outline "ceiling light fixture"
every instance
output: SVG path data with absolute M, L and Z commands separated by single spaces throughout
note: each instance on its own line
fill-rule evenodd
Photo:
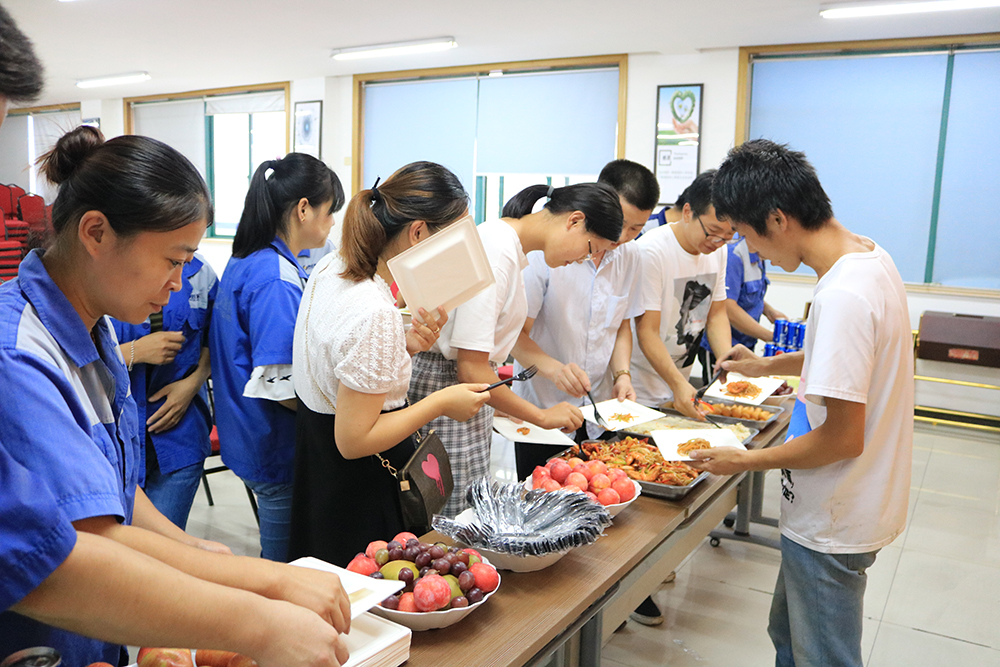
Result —
M 820 6 L 820 15 L 827 19 L 895 15 L 903 14 L 986 8 L 996 7 L 1000 6 L 1000 0 L 928 0 L 922 1 L 877 3 L 871 2 L 849 2 L 824 4 Z
M 442 37 L 431 39 L 342 48 L 334 49 L 330 56 L 336 60 L 349 60 L 383 56 L 404 55 L 434 52 L 446 50 L 457 47 L 457 43 L 453 37 Z
M 84 88 L 91 88 L 109 86 L 140 82 L 149 80 L 152 77 L 146 72 L 135 72 L 131 73 L 78 80 L 76 83 L 77 87 Z

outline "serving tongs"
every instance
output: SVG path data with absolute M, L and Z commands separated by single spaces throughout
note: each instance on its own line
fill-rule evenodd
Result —
M 532 365 L 519 373 L 505 380 L 499 381 L 488 386 L 485 391 L 489 391 L 502 385 L 508 385 L 515 381 L 525 381 L 535 376 L 538 371 L 537 365 Z
M 720 367 L 709 381 L 697 391 L 693 400 L 694 404 L 697 410 L 698 404 L 702 399 L 707 391 L 718 379 L 723 371 L 721 364 Z M 705 415 L 705 420 L 717 428 L 722 429 L 723 427 Z

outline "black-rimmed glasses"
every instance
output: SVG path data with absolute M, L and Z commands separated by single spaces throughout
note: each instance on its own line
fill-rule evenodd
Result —
M 715 235 L 710 235 L 707 229 L 704 225 L 699 216 L 695 216 L 695 218 L 699 223 L 707 240 L 711 243 L 715 245 L 732 244 L 737 243 L 739 239 L 735 237 L 735 232 L 731 232 L 728 238 Z

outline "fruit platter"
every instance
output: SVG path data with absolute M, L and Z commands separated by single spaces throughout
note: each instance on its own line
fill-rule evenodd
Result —
M 611 523 L 611 517 L 606 507 L 594 502 L 578 491 L 559 490 L 550 492 L 539 490 L 526 490 L 522 483 L 502 484 L 481 478 L 470 485 L 466 495 L 472 507 L 453 519 L 438 515 L 433 518 L 433 527 L 439 532 L 475 549 L 499 569 L 521 572 L 537 571 L 553 564 L 572 549 L 594 543 Z
M 531 478 L 525 481 L 525 488 L 530 490 L 555 491 L 562 489 L 581 492 L 593 501 L 606 507 L 611 517 L 615 516 L 631 504 L 641 493 L 641 486 L 637 481 L 630 479 L 625 471 L 620 468 L 611 468 L 601 460 L 584 461 L 578 457 L 572 457 L 568 459 L 554 458 L 548 461 L 545 466 L 536 466 Z
M 458 622 L 481 605 L 500 587 L 500 576 L 495 567 L 475 549 L 422 542 L 412 533 L 402 532 L 388 542 L 379 540 L 371 542 L 363 553 L 358 553 L 347 566 L 347 570 L 377 579 L 389 579 L 401 582 L 405 585 L 399 594 L 391 595 L 373 608 L 372 612 L 417 631 L 447 627 Z

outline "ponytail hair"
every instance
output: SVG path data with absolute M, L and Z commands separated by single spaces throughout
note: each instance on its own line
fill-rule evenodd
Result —
M 558 188 L 544 185 L 529 186 L 517 194 L 506 203 L 502 211 L 502 217 L 518 219 L 530 214 L 536 202 L 544 196 L 549 198 L 543 208 L 553 214 L 571 213 L 579 210 L 585 215 L 585 229 L 589 232 L 616 243 L 620 238 L 623 225 L 623 215 L 618 193 L 611 186 L 604 183 L 581 183 Z
M 379 258 L 389 244 L 414 221 L 423 220 L 432 233 L 457 220 L 467 213 L 469 197 L 458 178 L 447 168 L 432 162 L 421 161 L 409 164 L 396 171 L 383 183 L 357 193 L 348 204 L 344 219 L 340 252 L 346 265 L 341 277 L 357 282 L 370 279 L 375 275 Z
M 321 160 L 303 153 L 290 153 L 283 158 L 262 162 L 254 173 L 246 197 L 244 207 L 233 242 L 233 256 L 242 258 L 268 246 L 276 236 L 288 233 L 288 216 L 304 197 L 310 206 L 317 207 L 327 201 L 331 201 L 330 214 L 341 209 L 345 201 L 344 191 L 338 176 Z
M 133 135 L 119 136 L 107 142 L 99 130 L 90 126 L 80 126 L 61 137 L 52 149 L 38 160 L 42 173 L 54 184 L 59 186 L 52 212 L 52 225 L 57 237 L 74 233 L 79 222 L 86 211 L 97 210 L 105 216 L 116 235 L 125 238 L 144 232 L 168 232 L 202 220 L 211 226 L 213 214 L 208 188 L 196 168 L 178 151 L 155 139 Z

